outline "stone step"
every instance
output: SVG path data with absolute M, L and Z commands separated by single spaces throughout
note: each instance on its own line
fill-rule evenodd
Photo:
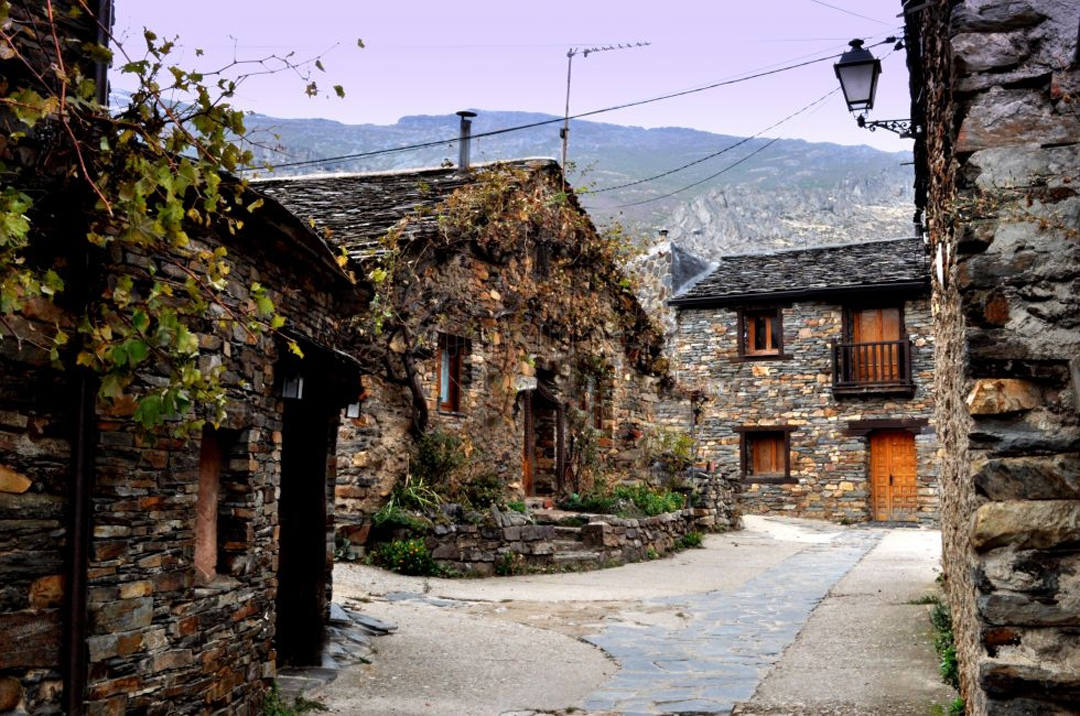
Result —
M 581 527 L 561 526 L 554 526 L 556 536 L 565 539 L 577 539 L 581 532 Z
M 593 551 L 582 550 L 572 551 L 558 552 L 551 556 L 553 560 L 556 564 L 582 563 L 595 563 L 600 561 L 601 557 L 601 553 Z
M 581 549 L 583 545 L 582 541 L 574 540 L 557 539 L 550 541 L 556 553 L 577 551 Z

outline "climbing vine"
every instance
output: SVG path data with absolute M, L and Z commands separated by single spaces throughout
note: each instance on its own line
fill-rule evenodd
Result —
M 181 432 L 223 419 L 226 395 L 221 366 L 199 365 L 199 333 L 257 335 L 285 326 L 265 287 L 255 283 L 245 287 L 245 301 L 226 300 L 229 264 L 225 247 L 208 248 L 200 236 L 236 234 L 263 202 L 232 174 L 253 164 L 254 158 L 242 111 L 230 104 L 238 88 L 252 75 L 286 71 L 302 76 L 308 95 L 320 92 L 299 61 L 273 56 L 251 61 L 237 60 L 209 71 L 186 70 L 171 60 L 178 42 L 145 30 L 138 53 L 123 46 L 85 0 L 0 1 L 0 178 L 0 339 L 45 352 L 57 366 L 83 366 L 99 376 L 99 396 L 118 413 L 129 413 L 147 429 L 199 407 L 193 420 L 169 421 Z M 108 63 L 134 89 L 125 105 L 111 110 L 100 83 Z M 138 380 L 147 370 L 160 376 L 156 382 Z
M 631 362 L 646 372 L 658 375 L 667 371 L 661 354 L 662 334 L 639 305 L 624 267 L 631 254 L 631 243 L 619 227 L 599 233 L 571 195 L 559 189 L 553 174 L 519 165 L 502 164 L 476 171 L 472 178 L 435 207 L 417 211 L 392 228 L 383 239 L 383 254 L 372 263 L 367 275 L 377 289 L 370 314 L 360 330 L 385 344 L 387 376 L 413 391 L 414 432 L 423 433 L 428 419 L 418 362 L 432 355 L 438 330 L 469 338 L 486 329 L 489 340 L 513 342 L 520 350 L 503 352 L 500 372 L 508 377 L 519 373 L 520 363 L 529 363 L 542 343 L 553 342 L 571 347 L 571 358 L 602 354 L 606 340 L 621 337 Z M 510 411 L 516 390 L 509 380 L 501 388 Z M 473 267 L 470 256 L 491 267 L 495 277 Z

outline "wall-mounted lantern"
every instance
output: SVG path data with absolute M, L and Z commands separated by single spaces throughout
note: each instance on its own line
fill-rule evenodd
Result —
M 281 395 L 285 399 L 299 400 L 303 398 L 304 379 L 302 374 L 298 373 L 288 373 L 283 380 Z
M 867 49 L 863 47 L 863 40 L 854 39 L 849 42 L 850 48 L 839 59 L 833 67 L 841 86 L 849 111 L 861 113 L 856 117 L 857 125 L 872 131 L 880 128 L 897 133 L 902 138 L 912 138 L 918 130 L 913 128 L 910 119 L 883 120 L 866 120 L 866 113 L 873 108 L 877 88 L 878 78 L 881 73 L 881 62 Z M 896 37 L 889 37 L 884 42 L 896 42 Z M 903 46 L 901 42 L 897 42 L 898 49 Z
M 358 401 L 348 404 L 345 411 L 346 417 L 352 419 L 359 418 L 361 413 L 361 403 L 358 399 Z

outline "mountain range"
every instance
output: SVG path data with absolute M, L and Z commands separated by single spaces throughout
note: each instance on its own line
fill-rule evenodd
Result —
M 912 235 L 912 172 L 909 152 L 887 153 L 868 147 L 809 142 L 795 139 L 743 138 L 677 127 L 647 128 L 573 120 L 569 139 L 571 167 L 567 174 L 593 218 L 599 225 L 618 220 L 649 244 L 662 228 L 682 247 L 709 259 L 719 256 Z M 277 169 L 277 174 L 390 170 L 431 166 L 458 159 L 456 143 L 438 141 L 457 137 L 459 117 L 452 115 L 408 115 L 392 125 L 350 125 L 323 119 L 283 119 L 253 113 L 246 122 L 263 144 L 258 158 L 277 164 L 311 160 L 428 142 L 439 142 L 433 147 L 335 162 Z M 472 161 L 476 162 L 536 156 L 560 156 L 559 121 L 542 126 L 473 139 Z M 479 110 L 473 122 L 473 135 L 504 128 L 559 119 L 551 115 Z M 690 168 L 630 186 L 611 188 L 653 177 L 720 151 L 725 151 Z

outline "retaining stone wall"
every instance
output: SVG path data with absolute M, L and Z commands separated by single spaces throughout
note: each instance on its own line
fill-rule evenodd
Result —
M 720 532 L 739 527 L 739 515 L 735 507 L 734 484 L 722 477 L 713 476 L 705 480 L 703 506 L 645 518 L 630 519 L 607 515 L 582 515 L 589 523 L 579 526 L 561 526 L 557 524 L 510 524 L 525 521 L 524 515 L 509 514 L 502 517 L 503 524 L 481 526 L 470 524 L 437 525 L 425 542 L 439 564 L 467 574 L 492 575 L 501 561 L 510 560 L 515 569 L 532 570 L 595 568 L 639 561 L 671 552 L 688 532 Z
M 933 2 L 908 18 L 907 33 L 917 117 L 922 113 L 926 140 L 916 146 L 917 177 L 936 266 L 933 298 L 939 426 L 944 453 L 942 511 L 944 558 L 960 663 L 961 689 L 971 714 L 1067 713 L 1080 704 L 1080 641 L 1076 547 L 1080 537 L 1080 493 L 1075 482 L 1080 469 L 1080 243 L 1080 198 L 1077 194 L 1080 138 L 1076 3 L 1053 0 Z

